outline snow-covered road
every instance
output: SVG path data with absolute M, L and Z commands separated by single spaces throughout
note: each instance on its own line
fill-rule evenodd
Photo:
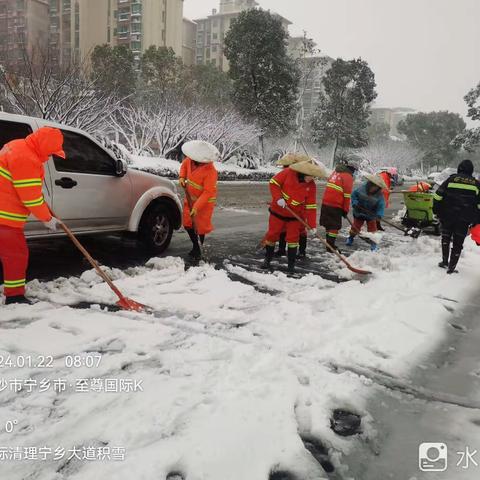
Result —
M 297 281 L 280 274 L 261 274 L 230 265 L 220 271 L 206 264 L 186 271 L 180 258 L 153 259 L 144 267 L 110 271 L 119 287 L 133 298 L 154 308 L 157 314 L 113 312 L 96 307 L 80 309 L 74 307 L 83 301 L 110 305 L 115 298 L 91 270 L 76 278 L 61 278 L 48 282 L 30 282 L 30 292 L 43 301 L 32 307 L 2 307 L 0 323 L 0 440 L 0 479 L 91 480 L 102 478 L 157 480 L 176 472 L 191 480 L 261 480 L 286 477 L 271 472 L 287 472 L 299 479 L 327 478 L 322 468 L 303 444 L 312 440 L 326 447 L 339 478 L 349 478 L 341 457 L 362 442 L 375 442 L 376 433 L 366 406 L 371 380 L 342 367 L 360 367 L 364 371 L 402 377 L 440 343 L 446 334 L 449 301 L 464 302 L 480 280 L 480 250 L 468 239 L 460 275 L 448 276 L 438 268 L 439 239 L 422 237 L 416 241 L 393 234 L 393 245 L 376 253 L 358 252 L 349 257 L 357 266 L 372 269 L 376 274 L 363 284 L 329 258 L 324 261 L 348 282 L 337 284 L 310 274 Z M 351 438 L 340 437 L 329 428 L 332 411 L 339 408 L 362 415 L 362 434 Z M 22 367 L 17 360 L 22 357 L 54 356 L 52 368 Z M 15 421 L 12 434 L 1 427 Z M 9 357 L 14 361 L 9 367 L 4 361 Z M 240 276 L 249 284 L 231 279 Z

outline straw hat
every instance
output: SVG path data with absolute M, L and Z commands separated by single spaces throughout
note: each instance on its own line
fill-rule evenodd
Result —
M 279 166 L 285 166 L 283 167 L 294 165 L 292 164 L 303 162 L 311 162 L 311 158 L 304 154 L 294 153 L 287 153 L 287 154 L 282 157 L 282 158 L 278 160 L 276 164 Z
M 296 163 L 290 166 L 291 169 L 295 171 L 303 174 L 307 176 L 322 178 L 327 178 L 328 174 L 324 167 L 321 166 L 310 161 L 303 161 L 305 162 Z
M 188 157 L 197 162 L 202 163 L 212 163 L 220 159 L 220 152 L 215 146 L 208 142 L 200 140 L 195 140 L 184 143 L 182 147 L 182 152 Z
M 368 181 L 374 184 L 379 187 L 383 190 L 388 188 L 383 179 L 376 175 L 369 174 L 365 175 L 365 177 Z

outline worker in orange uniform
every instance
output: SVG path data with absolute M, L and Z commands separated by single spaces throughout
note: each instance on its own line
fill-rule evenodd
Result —
M 326 238 L 329 245 L 334 249 L 338 250 L 336 244 L 336 240 L 342 227 L 342 217 L 347 217 L 350 209 L 351 198 L 354 182 L 353 176 L 359 167 L 361 159 L 351 154 L 345 161 L 338 164 L 333 173 L 328 179 L 323 199 L 320 220 L 320 225 L 326 228 Z
M 52 154 L 65 159 L 65 153 L 62 149 L 63 143 L 63 135 L 59 129 L 48 127 L 43 127 L 23 139 L 14 140 L 6 144 L 0 152 L 0 259 L 3 267 L 4 291 L 7 305 L 16 303 L 27 304 L 31 303 L 25 296 L 26 275 L 29 254 L 24 232 L 24 226 L 31 213 L 50 230 L 55 231 L 60 221 L 52 216 L 43 196 L 42 189 L 44 174 L 44 163 L 48 161 Z
M 418 182 L 414 185 L 409 188 L 410 193 L 411 192 L 422 193 L 429 193 L 432 187 L 432 185 L 426 182 L 421 181 L 423 182 Z
M 206 235 L 214 230 L 212 220 L 217 198 L 217 185 L 218 173 L 213 163 L 221 157 L 217 148 L 208 142 L 195 140 L 187 142 L 182 146 L 182 151 L 186 157 L 183 161 L 180 170 L 179 183 L 186 191 L 183 214 L 183 225 L 192 241 L 193 247 L 189 254 L 191 258 L 198 261 L 201 257 L 200 242 L 203 246 Z
M 377 174 L 382 179 L 386 186 L 386 187 L 383 191 L 384 198 L 385 202 L 385 208 L 389 208 L 389 202 L 391 190 L 392 180 L 393 175 L 391 171 L 385 169 Z M 383 227 L 380 220 L 377 220 L 377 229 L 380 231 L 384 231 Z
M 297 153 L 288 153 L 281 158 L 281 159 L 277 161 L 277 166 L 281 166 L 285 169 L 296 163 L 299 163 L 305 161 L 311 161 L 310 157 L 306 155 Z M 275 256 L 279 257 L 287 255 L 286 229 L 281 233 L 278 245 L 278 249 L 275 253 Z M 302 258 L 306 258 L 307 238 L 307 233 L 305 229 L 303 229 L 300 234 L 299 245 L 299 251 L 298 256 Z
M 274 255 L 275 245 L 284 229 L 286 229 L 288 268 L 289 273 L 295 273 L 295 265 L 302 225 L 291 212 L 304 219 L 311 229 L 316 230 L 316 215 L 317 211 L 315 178 L 326 177 L 326 172 L 321 166 L 308 161 L 294 164 L 274 176 L 270 181 L 270 189 L 272 197 L 270 208 L 269 228 L 264 241 L 266 252 L 265 260 L 262 268 L 269 269 Z

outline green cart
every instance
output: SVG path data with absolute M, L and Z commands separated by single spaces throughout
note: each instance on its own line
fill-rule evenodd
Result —
M 402 224 L 409 228 L 414 227 L 418 228 L 422 230 L 432 228 L 434 235 L 440 235 L 440 224 L 433 212 L 433 193 L 415 192 L 409 192 L 403 192 L 406 209 L 405 217 L 403 217 Z

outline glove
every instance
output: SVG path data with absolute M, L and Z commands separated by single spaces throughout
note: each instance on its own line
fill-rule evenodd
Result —
M 343 218 L 347 218 L 348 216 L 348 212 L 343 211 L 342 216 Z
M 192 208 L 190 215 L 192 218 L 196 216 L 197 214 L 198 213 L 196 208 Z
M 48 222 L 44 222 L 44 226 L 51 231 L 54 232 L 56 231 L 58 226 L 61 225 L 62 222 L 56 218 L 52 216 L 52 217 Z
M 184 178 L 180 178 L 179 181 L 180 186 L 183 188 L 187 187 L 186 186 L 186 180 Z
M 317 229 L 315 228 L 310 229 L 309 231 L 312 235 L 316 235 L 317 233 Z
M 287 203 L 284 198 L 277 200 L 277 205 L 282 208 L 286 208 L 287 204 Z

